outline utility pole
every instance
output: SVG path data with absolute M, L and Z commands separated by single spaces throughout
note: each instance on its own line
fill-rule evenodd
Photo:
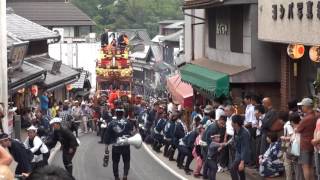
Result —
M 8 133 L 8 117 L 7 119 L 8 111 L 8 87 L 7 66 L 7 34 L 6 13 L 6 1 L 4 0 L 0 0 L 0 81 L 0 103 L 2 103 L 4 107 L 4 112 L 5 116 L 2 120 L 2 125 L 4 133 Z

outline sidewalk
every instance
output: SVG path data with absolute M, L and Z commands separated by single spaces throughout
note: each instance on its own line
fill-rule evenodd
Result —
M 176 165 L 176 161 L 169 161 L 168 158 L 164 158 L 163 153 L 158 153 L 153 150 L 150 145 L 143 143 L 143 146 L 150 156 L 162 166 L 178 178 L 182 180 L 198 180 L 202 178 L 196 178 L 192 175 L 186 175 L 183 169 L 179 169 Z M 266 178 L 262 178 L 259 174 L 255 169 L 246 168 L 246 175 L 249 180 L 263 180 Z M 217 173 L 217 179 L 222 180 L 229 180 L 231 179 L 230 174 L 229 172 L 226 172 L 222 173 Z M 268 179 L 277 180 L 285 180 L 285 177 L 283 176 L 284 177 L 270 178 Z M 191 169 L 193 169 L 195 160 L 193 160 L 190 166 Z M 176 150 L 175 159 L 177 156 L 177 152 Z

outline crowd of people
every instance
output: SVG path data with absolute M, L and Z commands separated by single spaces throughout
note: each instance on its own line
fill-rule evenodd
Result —
M 172 99 L 157 102 L 149 104 L 143 101 L 135 104 L 133 108 L 133 114 L 137 120 L 132 127 L 139 131 L 145 142 L 151 144 L 153 150 L 164 155 L 171 161 L 176 161 L 177 167 L 184 170 L 186 174 L 199 178 L 214 180 L 217 174 L 229 170 L 232 180 L 242 179 L 246 178 L 245 168 L 256 169 L 261 177 L 268 178 L 283 176 L 289 180 L 307 180 L 320 179 L 320 108 L 315 108 L 314 101 L 310 98 L 304 98 L 300 101 L 296 100 L 288 102 L 288 111 L 278 111 L 273 106 L 271 97 L 260 98 L 255 95 L 248 95 L 243 98 L 244 108 L 243 114 L 231 103 L 216 97 L 211 104 L 195 105 L 192 113 L 187 116 L 185 111 L 181 105 L 173 103 Z M 67 171 L 72 175 L 72 160 L 79 144 L 78 137 L 78 128 L 84 134 L 96 130 L 101 137 L 100 143 L 111 144 L 113 140 L 107 139 L 110 134 L 107 127 L 114 121 L 113 117 L 119 117 L 119 122 L 123 120 L 130 123 L 130 116 L 121 109 L 113 112 L 108 106 L 95 106 L 93 101 L 79 101 L 70 99 L 58 104 L 50 105 L 45 93 L 40 98 L 40 107 L 30 112 L 25 116 L 29 119 L 28 136 L 24 142 L 11 138 L 5 133 L 0 134 L 0 163 L 9 165 L 13 159 L 18 162 L 15 174 L 29 174 L 47 166 L 51 148 L 59 141 L 63 146 L 63 162 Z M 3 148 L 9 148 L 9 155 Z M 115 176 L 118 176 L 116 170 L 114 169 Z M 131 136 L 133 130 L 129 129 Z M 119 155 L 125 156 L 125 152 Z M 191 166 L 193 160 L 195 165 Z M 103 123 L 107 124 L 104 128 Z
M 244 112 L 240 113 L 238 108 L 220 98 L 215 98 L 212 104 L 204 105 L 195 105 L 190 117 L 185 116 L 183 108 L 179 105 L 173 103 L 171 99 L 167 102 L 156 102 L 149 108 L 143 104 L 139 116 L 140 122 L 144 123 L 145 129 L 144 141 L 151 144 L 154 151 L 159 153 L 163 150 L 163 155 L 171 161 L 176 161 L 178 167 L 184 170 L 186 174 L 205 179 L 216 180 L 216 173 L 220 173 L 226 171 L 230 171 L 232 180 L 245 179 L 245 167 L 255 169 L 259 173 L 261 177 L 268 178 L 283 176 L 288 180 L 305 180 L 320 179 L 319 165 L 320 135 L 320 108 L 314 108 L 315 104 L 311 98 L 305 98 L 300 101 L 296 100 L 288 102 L 288 111 L 278 111 L 273 106 L 271 98 L 267 97 L 261 98 L 255 95 L 248 95 L 243 98 L 244 108 Z M 196 161 L 192 171 L 190 165 L 193 160 Z M 187 126 L 188 119 L 191 119 L 190 127 Z
M 14 159 L 17 163 L 17 166 L 15 170 L 15 176 L 31 179 L 39 179 L 39 176 L 34 174 L 47 172 L 48 168 L 48 160 L 50 156 L 50 150 L 56 146 L 57 142 L 60 142 L 61 146 L 63 163 L 65 168 L 71 179 L 73 179 L 72 174 L 73 167 L 72 160 L 80 143 L 78 136 L 78 128 L 84 134 L 92 132 L 96 129 L 96 122 L 93 121 L 94 111 L 93 104 L 92 102 L 72 100 L 73 99 L 66 100 L 62 103 L 50 102 L 48 95 L 45 91 L 39 98 L 39 105 L 29 111 L 26 111 L 22 120 L 27 126 L 27 138 L 23 141 L 11 138 L 7 133 L 0 133 L 0 164 L 9 166 Z M 55 173 L 52 169 L 56 170 L 58 172 L 62 170 L 58 168 L 52 167 L 51 173 Z M 9 149 L 9 154 L 5 149 Z

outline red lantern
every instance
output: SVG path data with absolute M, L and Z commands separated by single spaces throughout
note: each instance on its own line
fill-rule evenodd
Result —
M 300 44 L 289 44 L 287 50 L 288 56 L 293 59 L 298 59 L 302 57 L 303 57 L 305 50 L 305 49 L 304 45 Z
M 66 86 L 67 91 L 71 91 L 73 88 L 71 84 L 70 84 Z
M 38 86 L 34 85 L 31 87 L 31 89 L 32 95 L 37 96 L 38 94 Z

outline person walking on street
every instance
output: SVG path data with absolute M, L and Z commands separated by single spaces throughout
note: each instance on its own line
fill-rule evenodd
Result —
M 53 128 L 53 132 L 52 136 L 47 143 L 47 145 L 51 150 L 56 145 L 58 141 L 61 143 L 62 151 L 62 159 L 66 170 L 72 175 L 73 167 L 72 160 L 76 152 L 77 148 L 79 144 L 76 138 L 70 130 L 62 127 L 61 122 L 61 118 L 56 118 L 51 119 L 50 124 Z
M 81 115 L 82 131 L 82 132 L 86 134 L 87 132 L 88 134 L 88 121 L 89 113 L 89 109 L 84 101 L 82 101 L 81 106 L 81 112 L 80 110 Z
M 123 176 L 123 180 L 127 180 L 128 174 L 129 174 L 130 164 L 130 145 L 126 144 L 117 144 L 117 142 L 118 138 L 125 137 L 129 137 L 133 135 L 133 125 L 128 119 L 124 118 L 124 114 L 125 114 L 123 107 L 119 106 L 118 106 L 115 111 L 116 115 L 116 119 L 112 120 L 108 126 L 106 130 L 105 135 L 103 140 L 106 145 L 104 163 L 104 167 L 108 166 L 109 156 L 109 145 L 112 145 L 112 158 L 113 172 L 115 179 L 116 180 L 120 180 L 119 173 L 119 164 L 121 156 L 122 156 L 124 167 Z
M 45 166 L 48 165 L 49 152 L 47 147 L 41 139 L 37 135 L 37 128 L 33 126 L 31 126 L 27 129 L 28 133 L 28 136 L 24 143 L 25 147 L 31 151 L 34 155 L 32 162 L 32 169 L 40 168 Z
M 236 149 L 235 158 L 232 164 L 230 171 L 231 176 L 232 180 L 244 180 L 246 179 L 245 170 L 245 163 L 249 161 L 250 155 L 249 144 L 250 146 L 250 134 L 248 130 L 244 127 L 243 126 L 244 121 L 242 117 L 240 115 L 236 115 L 232 117 L 232 125 L 234 129 L 235 133 L 234 137 L 235 149 Z

